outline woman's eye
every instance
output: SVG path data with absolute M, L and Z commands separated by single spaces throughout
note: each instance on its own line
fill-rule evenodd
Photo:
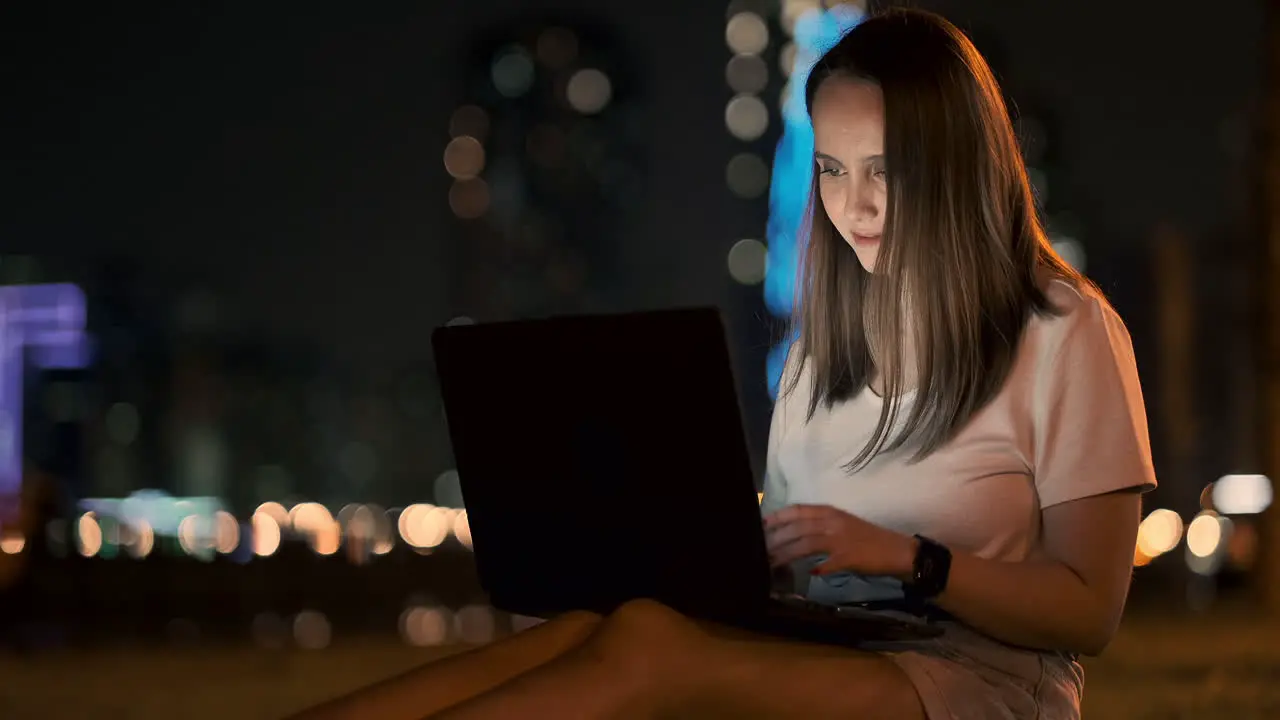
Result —
M 844 171 L 839 168 L 831 167 L 820 168 L 819 173 L 820 175 L 824 175 L 830 177 L 838 177 L 844 174 Z

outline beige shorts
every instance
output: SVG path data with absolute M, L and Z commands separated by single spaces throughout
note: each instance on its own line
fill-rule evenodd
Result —
M 1079 720 L 1084 671 L 1077 662 L 1060 654 L 1035 652 L 1008 646 L 955 623 L 943 623 L 947 630 L 940 638 L 903 644 L 881 651 L 903 670 L 914 686 L 924 706 L 928 720 Z

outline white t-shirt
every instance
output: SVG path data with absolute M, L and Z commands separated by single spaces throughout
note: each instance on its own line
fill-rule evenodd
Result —
M 1046 288 L 1049 299 L 1063 314 L 1031 317 L 1004 388 L 949 443 L 917 463 L 910 463 L 910 450 L 882 453 L 852 476 L 843 467 L 862 449 L 876 426 L 883 400 L 868 389 L 827 410 L 820 403 L 812 419 L 805 421 L 811 384 L 807 365 L 794 391 L 778 400 L 772 417 L 762 511 L 766 514 L 790 504 L 823 504 L 837 507 L 877 525 L 908 534 L 922 534 L 955 549 L 991 559 L 1018 561 L 1028 558 L 1040 540 L 1040 511 L 1053 505 L 1126 488 L 1153 489 L 1156 484 L 1150 454 L 1146 417 L 1130 338 L 1122 321 L 1104 301 L 1055 279 Z M 864 578 L 844 574 L 812 579 L 808 595 L 822 602 L 846 602 L 901 597 L 901 584 L 889 578 Z M 906 417 L 913 394 L 905 394 L 898 418 Z

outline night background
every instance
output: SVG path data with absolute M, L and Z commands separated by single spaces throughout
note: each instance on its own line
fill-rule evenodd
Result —
M 4 430 L 21 427 L 21 447 L 0 446 L 22 481 L 0 486 L 7 514 L 0 543 L 0 717 L 277 717 L 464 645 L 486 642 L 523 622 L 489 607 L 474 578 L 466 520 L 431 361 L 431 330 L 447 323 L 707 305 L 723 310 L 751 444 L 761 468 L 771 406 L 767 366 L 784 324 L 767 297 L 782 246 L 770 227 L 770 202 L 797 23 L 833 4 L 807 0 L 624 3 L 475 0 L 461 4 L 9 3 L 0 8 L 0 307 Z M 1054 243 L 1105 290 L 1133 334 L 1161 487 L 1146 498 L 1127 622 L 1109 652 L 1087 663 L 1086 718 L 1276 717 L 1280 693 L 1264 681 L 1280 676 L 1280 535 L 1267 478 L 1280 470 L 1280 308 L 1273 285 L 1280 269 L 1279 16 L 1262 0 L 1221 2 L 911 2 L 942 13 L 969 33 L 1003 82 Z M 13 334 L 33 306 L 55 324 Z

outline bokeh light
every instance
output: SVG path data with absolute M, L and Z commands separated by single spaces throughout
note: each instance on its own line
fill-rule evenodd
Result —
M 566 87 L 566 97 L 571 107 L 583 114 L 596 114 L 606 107 L 612 98 L 612 85 L 607 75 L 598 69 L 586 68 L 574 73 Z
M 130 555 L 137 559 L 145 559 L 153 551 L 155 542 L 155 533 L 153 527 L 147 520 L 140 518 L 131 521 L 125 526 L 128 530 L 128 538 L 125 544 Z
M 94 513 L 90 512 L 81 515 L 77 522 L 76 539 L 78 552 L 84 557 L 93 557 L 101 551 L 103 537 L 100 525 Z
M 738 54 L 759 54 L 767 48 L 769 40 L 768 28 L 764 20 L 760 15 L 750 11 L 737 13 L 729 19 L 726 25 L 725 35 L 726 43 L 731 51 Z
M 797 46 L 793 41 L 789 41 L 782 46 L 779 52 L 778 62 L 780 69 L 785 76 L 790 76 L 794 69 L 797 56 Z
M 485 153 L 483 145 L 475 137 L 468 135 L 461 135 L 452 139 L 446 146 L 443 159 L 444 165 L 448 174 L 453 177 L 460 180 L 467 180 L 477 177 L 484 170 L 485 162 Z
M 214 547 L 221 554 L 231 554 L 237 549 L 240 539 L 240 526 L 235 517 L 228 512 L 220 510 L 214 516 Z
M 1223 539 L 1224 530 L 1222 520 L 1216 513 L 1206 511 L 1198 514 L 1187 527 L 1186 536 L 1187 548 L 1191 555 L 1201 558 L 1206 558 L 1212 556 L 1218 551 Z
M 454 625 L 457 638 L 463 643 L 476 644 L 484 644 L 493 640 L 496 629 L 495 619 L 492 609 L 485 605 L 469 605 L 458 610 L 454 617 Z
M 1166 509 L 1158 509 L 1151 512 L 1142 522 L 1139 527 L 1137 542 L 1138 551 L 1148 558 L 1155 558 L 1174 549 L 1181 540 L 1183 531 L 1183 524 L 1181 518 L 1176 512 Z
M 260 510 L 253 515 L 251 520 L 253 547 L 254 554 L 261 557 L 267 557 L 272 555 L 279 549 L 282 536 L 280 524 L 271 513 Z
M 281 503 L 273 501 L 268 501 L 260 504 L 255 510 L 254 515 L 263 514 L 275 521 L 279 529 L 291 529 L 290 513 Z
M 327 647 L 331 641 L 332 630 L 328 619 L 323 613 L 312 610 L 304 610 L 296 615 L 293 622 L 293 634 L 295 642 L 300 648 L 310 650 L 318 650 Z
M 532 60 L 524 49 L 519 47 L 512 47 L 499 54 L 493 64 L 491 74 L 493 85 L 500 94 L 509 98 L 518 97 L 528 92 L 533 83 L 535 75 L 535 68 Z
M 769 169 L 764 160 L 758 154 L 747 152 L 735 154 L 726 166 L 726 181 L 731 191 L 737 196 L 744 199 L 755 199 L 760 197 L 767 191 L 769 183 Z
M 447 537 L 451 529 L 452 517 L 443 509 L 433 505 L 424 503 L 411 505 L 405 508 L 399 519 L 399 531 L 402 538 L 408 545 L 420 549 L 430 549 L 439 546 Z
M 1261 513 L 1271 505 L 1273 498 L 1273 489 L 1268 476 L 1257 474 L 1234 474 L 1224 476 L 1213 484 L 1211 494 L 1213 509 L 1224 515 L 1244 515 Z
M 739 95 L 730 100 L 725 110 L 725 119 L 726 127 L 733 136 L 741 140 L 748 141 L 754 140 L 762 136 L 768 128 L 769 120 L 768 110 L 761 98 L 751 95 Z
M 472 539 L 468 516 L 466 510 L 462 510 L 455 517 L 452 524 L 452 531 L 454 535 L 461 544 L 468 549 L 472 549 Z
M 767 250 L 766 246 L 758 240 L 752 239 L 743 239 L 735 243 L 729 251 L 727 261 L 729 273 L 737 283 L 749 285 L 758 284 L 764 280 L 766 268 Z
M 731 58 L 726 66 L 726 82 L 735 93 L 754 94 L 759 93 L 764 90 L 768 83 L 768 67 L 764 60 L 758 55 L 736 55 Z
M 415 605 L 405 609 L 400 616 L 399 625 L 401 635 L 408 644 L 420 647 L 439 646 L 449 641 L 453 617 L 446 608 Z
M 26 543 L 26 538 L 20 531 L 5 531 L 2 537 L 0 535 L 0 553 L 16 555 L 24 551 Z

